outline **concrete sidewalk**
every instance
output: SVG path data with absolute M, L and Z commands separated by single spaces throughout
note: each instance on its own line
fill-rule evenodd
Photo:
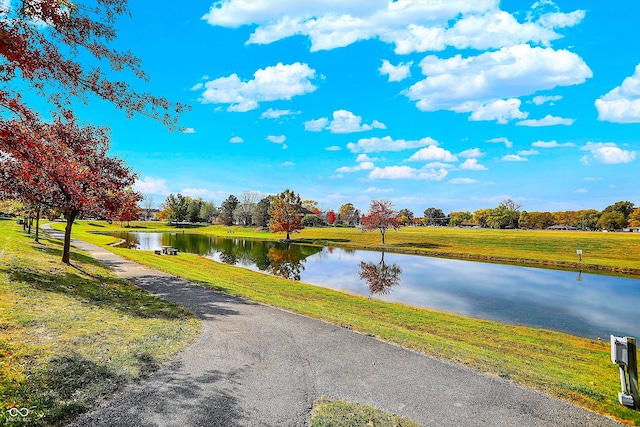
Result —
M 204 326 L 200 338 L 170 363 L 147 379 L 131 385 L 74 424 L 80 426 L 307 426 L 313 401 L 323 395 L 371 405 L 383 410 L 408 417 L 425 426 L 620 426 L 617 422 L 583 409 L 515 385 L 507 381 L 479 374 L 461 367 L 426 357 L 345 329 L 203 288 L 123 259 L 101 248 L 75 240 L 72 244 L 112 267 L 118 275 L 157 295 L 189 308 L 203 320 Z M 50 235 L 60 238 L 61 233 L 51 230 Z

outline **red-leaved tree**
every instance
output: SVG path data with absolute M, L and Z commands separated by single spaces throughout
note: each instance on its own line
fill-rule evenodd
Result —
M 177 123 L 177 115 L 185 109 L 184 105 L 171 103 L 167 99 L 136 91 L 126 81 L 110 79 L 104 69 L 117 72 L 129 69 L 137 78 L 144 80 L 148 79 L 141 67 L 141 61 L 129 51 L 121 52 L 109 46 L 117 37 L 115 22 L 119 16 L 128 14 L 127 0 L 103 0 L 88 2 L 65 0 L 14 0 L 0 2 L 0 55 L 2 67 L 0 73 L 0 120 L 7 120 L 6 111 L 21 117 L 34 111 L 22 101 L 21 90 L 34 91 L 54 106 L 59 113 L 68 109 L 73 99 L 87 102 L 86 94 L 91 94 L 110 102 L 130 116 L 139 113 L 161 121 L 171 128 Z M 97 66 L 85 66 L 78 59 L 88 54 L 97 60 Z
M 107 217 L 115 216 L 120 205 L 117 201 L 123 197 L 122 193 L 130 190 L 137 176 L 120 159 L 107 156 L 109 145 L 109 134 L 106 128 L 80 125 L 73 119 L 64 120 L 56 119 L 53 124 L 43 124 L 36 120 L 30 121 L 7 120 L 0 122 L 0 150 L 3 154 L 0 158 L 0 190 L 27 203 L 41 205 L 58 210 L 64 214 L 66 225 L 62 261 L 69 264 L 70 239 L 73 222 L 80 214 Z M 131 197 L 141 200 L 141 194 L 133 192 Z
M 382 200 L 372 200 L 369 209 L 368 214 L 362 217 L 361 220 L 363 231 L 368 231 L 379 230 L 382 237 L 382 243 L 385 244 L 385 234 L 388 228 L 397 229 L 401 228 L 397 218 L 397 213 L 392 202 L 383 198 Z
M 270 206 L 268 212 L 270 216 L 270 231 L 274 233 L 279 232 L 286 232 L 286 241 L 290 240 L 290 233 L 303 228 L 302 221 L 302 203 L 299 195 L 288 189 L 275 197 Z

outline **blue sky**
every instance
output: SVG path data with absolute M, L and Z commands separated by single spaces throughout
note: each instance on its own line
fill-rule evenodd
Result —
M 331 210 L 349 201 L 364 211 L 371 199 L 389 198 L 398 209 L 409 208 L 419 217 L 427 207 L 442 208 L 445 212 L 493 207 L 506 198 L 517 200 L 525 210 L 552 211 L 603 208 L 621 199 L 640 204 L 637 169 L 640 157 L 640 5 L 634 0 L 610 2 L 454 0 L 412 1 L 354 0 L 350 1 L 248 0 L 192 0 L 180 3 L 131 1 L 132 17 L 119 20 L 116 47 L 130 50 L 140 58 L 152 81 L 136 87 L 193 106 L 180 120 L 186 131 L 169 133 L 162 125 L 143 117 L 130 118 L 96 101 L 80 113 L 87 121 L 112 127 L 112 154 L 123 157 L 141 176 L 135 188 L 152 197 L 157 206 L 171 191 L 220 203 L 229 195 L 252 190 L 271 195 L 289 188 Z

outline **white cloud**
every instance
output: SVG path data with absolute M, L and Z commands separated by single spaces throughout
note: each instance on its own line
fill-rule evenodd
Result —
M 391 188 L 382 189 L 374 187 L 370 187 L 365 190 L 364 189 L 364 193 L 389 193 L 393 192 L 393 189 Z
M 459 107 L 454 107 L 453 110 L 457 112 L 472 112 L 469 118 L 470 121 L 490 121 L 495 120 L 499 124 L 505 124 L 514 119 L 523 119 L 527 117 L 529 113 L 520 111 L 521 100 L 515 98 L 504 100 L 501 99 L 492 101 L 482 105 L 478 103 L 466 103 Z
M 303 123 L 304 125 L 305 130 L 313 132 L 320 132 L 328 126 L 329 120 L 326 118 L 319 118 L 321 119 L 316 119 L 307 121 Z
M 426 56 L 420 63 L 423 73 L 427 78 L 411 86 L 405 93 L 408 98 L 417 102 L 417 107 L 424 111 L 434 111 L 442 109 L 463 109 L 465 103 L 472 102 L 485 103 L 492 100 L 512 98 L 559 86 L 573 85 L 582 83 L 588 78 L 592 76 L 592 72 L 580 57 L 570 51 L 518 45 L 496 51 L 486 52 L 474 57 L 462 58 L 461 54 L 444 60 L 434 55 Z
M 455 178 L 448 181 L 448 182 L 452 184 L 472 184 L 477 182 L 477 180 L 469 178 Z
M 327 151 L 340 151 L 342 148 L 339 146 L 330 146 L 324 149 Z
M 211 200 L 215 198 L 218 194 L 212 191 L 206 189 L 188 188 L 184 188 L 180 193 L 185 196 L 193 198 L 202 198 L 206 200 Z
M 135 190 L 145 194 L 153 194 L 168 195 L 170 192 L 166 184 L 166 180 L 162 179 L 157 179 L 147 176 L 146 176 L 141 180 L 139 179 L 135 181 L 134 188 Z
M 589 142 L 579 149 L 582 151 L 588 151 L 591 153 L 581 158 L 581 164 L 588 165 L 595 161 L 596 162 L 606 164 L 618 164 L 629 163 L 635 160 L 636 156 L 636 151 L 623 150 L 614 143 L 610 142 L 605 143 L 599 142 Z
M 420 63 L 425 79 L 416 83 L 403 92 L 422 111 L 450 110 L 460 112 L 472 112 L 483 106 L 501 99 L 510 99 L 557 87 L 580 84 L 592 76 L 591 70 L 579 56 L 569 51 L 523 45 L 518 45 L 494 51 L 485 52 L 477 56 L 464 58 L 459 54 L 444 60 L 434 55 L 427 56 Z M 512 105 L 510 111 L 517 114 Z
M 619 123 L 640 123 L 640 64 L 638 64 L 633 75 L 624 79 L 621 85 L 616 87 L 606 94 L 595 101 L 595 105 L 598 111 L 598 119 L 602 121 L 607 121 Z
M 408 149 L 419 148 L 434 145 L 438 145 L 438 142 L 430 137 L 426 137 L 419 140 L 393 140 L 391 137 L 387 136 L 382 138 L 377 137 L 360 139 L 356 144 L 351 142 L 346 146 L 351 152 L 356 153 L 360 152 L 369 153 L 390 151 L 391 152 L 396 152 Z
M 433 161 L 454 162 L 459 159 L 450 152 L 440 147 L 433 145 L 429 146 L 421 149 L 409 157 L 408 161 Z
M 281 164 L 282 166 L 287 167 L 294 166 L 295 164 L 295 163 L 290 161 L 286 161 Z
M 532 147 L 543 148 L 548 148 L 567 147 L 571 147 L 575 146 L 575 144 L 570 142 L 564 143 L 558 143 L 557 141 L 553 140 L 551 141 L 537 141 L 532 143 Z
M 475 158 L 484 156 L 484 153 L 478 148 L 471 148 L 473 149 L 468 149 L 458 154 L 458 156 L 462 157 L 463 158 Z
M 383 75 L 388 75 L 388 82 L 394 82 L 401 81 L 409 77 L 410 77 L 410 68 L 413 64 L 413 60 L 407 63 L 400 63 L 396 66 L 392 65 L 389 61 L 385 59 L 382 63 L 381 67 L 377 70 Z
M 520 156 L 528 156 L 541 154 L 536 150 L 532 149 L 530 150 L 521 150 L 516 153 Z
M 197 83 L 190 88 L 191 91 L 194 91 L 199 90 L 204 88 L 204 83 L 200 82 L 198 83 Z
M 528 159 L 524 157 L 522 157 L 518 155 L 510 154 L 511 155 L 506 155 L 502 157 L 502 161 L 516 162 L 527 161 Z
M 563 97 L 559 95 L 555 95 L 557 96 L 535 96 L 532 98 L 532 102 L 536 105 L 542 105 L 546 103 L 549 103 L 550 105 L 554 105 L 555 101 L 560 101 Z
M 190 134 L 195 133 L 195 129 L 191 127 L 189 127 L 182 129 L 181 132 L 186 134 Z
M 575 194 L 583 194 L 588 192 L 588 190 L 583 188 L 575 190 L 572 192 Z
M 574 123 L 575 119 L 565 118 L 548 115 L 541 119 L 534 119 L 524 120 L 516 123 L 516 125 L 520 126 L 541 127 L 545 126 L 564 125 L 569 126 Z
M 368 154 L 362 153 L 358 155 L 356 159 L 356 162 L 371 162 L 379 160 L 379 158 L 372 158 L 367 155 Z
M 226 111 L 235 112 L 244 112 L 258 108 L 260 101 L 290 100 L 294 96 L 306 94 L 315 91 L 317 87 L 312 84 L 311 80 L 315 78 L 315 70 L 310 68 L 307 64 L 297 62 L 286 66 L 281 63 L 255 71 L 253 80 L 241 81 L 237 74 L 233 74 L 227 77 L 223 77 L 206 82 L 200 99 L 203 104 L 211 103 L 218 104 L 230 104 Z
M 270 119 L 277 119 L 284 116 L 300 114 L 302 112 L 300 111 L 293 111 L 289 109 L 284 110 L 276 109 L 269 108 L 269 109 L 262 113 L 260 117 L 260 118 L 265 119 L 265 118 Z
M 238 136 L 233 136 L 235 137 L 230 138 L 229 142 L 232 143 L 243 143 L 244 141 L 244 139 Z
M 493 138 L 486 141 L 486 142 L 495 143 L 504 143 L 506 147 L 506 148 L 510 148 L 514 145 L 513 144 L 508 138 L 504 137 L 496 137 L 498 138 Z
M 473 158 L 471 158 L 466 160 L 461 164 L 460 164 L 459 168 L 463 170 L 487 170 L 487 168 L 483 165 L 478 163 L 477 159 Z
M 336 169 L 336 171 L 334 172 L 341 173 L 350 173 L 358 171 L 367 170 L 373 170 L 374 168 L 374 163 L 370 162 L 362 162 L 357 165 L 352 167 L 348 167 L 346 166 Z
M 575 25 L 583 19 L 584 11 L 579 10 L 568 13 L 555 11 L 521 23 L 512 15 L 499 9 L 499 2 L 495 0 L 402 1 L 376 0 L 353 0 L 346 2 L 318 1 L 272 0 L 268 2 L 258 2 L 246 0 L 225 0 L 215 2 L 203 17 L 209 24 L 235 28 L 245 25 L 254 25 L 255 29 L 246 43 L 268 44 L 295 35 L 302 35 L 310 38 L 310 51 L 326 50 L 347 46 L 358 41 L 376 38 L 387 43 L 394 44 L 396 53 L 405 54 L 413 52 L 438 51 L 450 46 L 458 48 L 486 49 L 524 43 L 547 45 L 552 41 L 561 37 L 554 29 Z
M 450 163 L 436 162 L 429 162 L 422 167 L 425 169 L 439 169 L 443 168 L 447 169 L 451 169 L 455 167 L 456 166 Z
M 286 136 L 284 135 L 274 136 L 276 135 L 269 135 L 264 139 L 266 139 L 271 142 L 277 144 L 281 144 L 285 142 L 286 140 Z
M 441 181 L 448 175 L 448 171 L 444 169 L 417 169 L 407 166 L 389 166 L 382 168 L 377 167 L 370 172 L 368 176 L 372 179 L 409 179 L 418 180 Z
M 335 110 L 332 116 L 334 120 L 330 121 L 326 118 L 321 118 L 304 122 L 305 130 L 315 132 L 319 132 L 327 128 L 331 133 L 342 134 L 359 132 L 371 130 L 375 128 L 380 129 L 386 129 L 385 125 L 375 119 L 371 124 L 361 124 L 362 120 L 362 116 L 358 116 L 347 110 Z

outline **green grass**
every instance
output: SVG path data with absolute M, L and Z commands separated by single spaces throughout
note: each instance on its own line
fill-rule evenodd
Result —
M 620 386 L 617 367 L 611 364 L 609 356 L 609 343 L 581 338 L 551 331 L 507 325 L 375 300 L 291 281 L 214 262 L 199 256 L 181 253 L 178 257 L 159 257 L 148 251 L 134 251 L 111 247 L 113 252 L 143 264 L 180 276 L 209 287 L 345 327 L 444 360 L 450 361 L 490 375 L 503 377 L 522 385 L 574 403 L 631 424 L 640 425 L 640 412 L 631 410 L 618 404 L 617 395 Z M 113 237 L 86 233 L 92 228 L 79 222 L 75 236 L 91 242 L 104 245 L 115 241 Z M 338 229 L 343 234 L 323 235 L 330 238 L 350 237 L 356 234 L 344 234 L 344 229 Z M 437 235 L 440 230 L 423 232 L 423 237 Z M 326 233 L 325 229 L 313 229 L 306 233 Z M 259 232 L 249 231 L 252 238 Z M 619 242 L 626 241 L 627 237 L 620 237 Z M 210 232 L 220 229 L 211 226 Z M 465 232 L 473 232 L 478 230 L 461 230 Z
M 373 426 L 378 427 L 420 427 L 418 424 L 406 418 L 385 413 L 377 409 L 367 405 L 361 405 L 339 400 L 330 400 L 323 396 L 315 402 L 309 424 L 310 427 L 369 427 Z
M 10 416 L 10 408 L 28 408 L 27 425 L 61 425 L 91 408 L 97 400 L 112 393 L 128 381 L 146 376 L 192 341 L 200 331 L 200 322 L 187 310 L 151 295 L 125 281 L 117 279 L 110 271 L 85 254 L 72 251 L 72 266 L 61 264 L 61 242 L 43 239 L 41 244 L 34 243 L 14 221 L 0 220 L 0 344 L 0 424 L 5 425 L 22 425 L 24 419 Z

